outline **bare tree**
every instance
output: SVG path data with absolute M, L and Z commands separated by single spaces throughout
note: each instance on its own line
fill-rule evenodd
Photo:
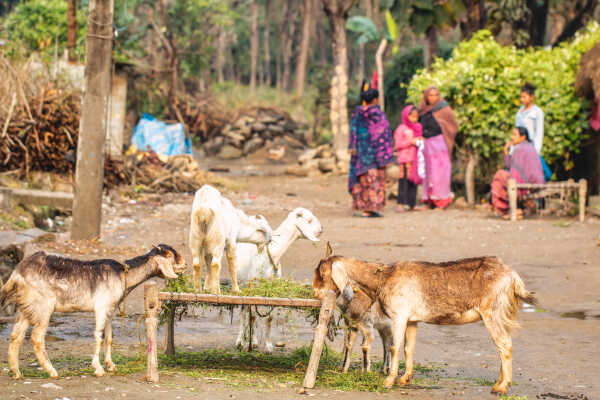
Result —
M 349 129 L 347 103 L 348 81 L 348 72 L 347 39 L 346 30 L 345 26 L 349 11 L 356 2 L 356 0 L 323 0 L 324 10 L 329 20 L 331 31 L 332 44 L 334 63 L 334 75 L 332 79 L 331 90 L 331 104 L 330 115 L 331 127 L 334 139 L 334 146 L 336 151 L 343 151 L 347 148 L 349 135 Z
M 256 83 L 257 67 L 259 38 L 258 25 L 258 5 L 257 0 L 250 0 L 251 23 L 250 36 L 250 48 L 251 67 L 250 78 L 250 88 L 254 89 L 256 87 Z
M 313 22 L 313 0 L 304 0 L 303 9 L 303 23 L 299 57 L 297 65 L 295 85 L 296 95 L 300 97 L 303 96 L 304 92 L 308 59 L 311 26 Z
M 226 53 L 225 55 L 227 44 L 225 31 L 222 27 L 219 31 L 217 40 L 218 42 L 217 46 L 216 63 L 217 79 L 219 83 L 223 83 L 225 79 L 224 74 L 225 59 Z
M 434 25 L 430 25 L 427 29 L 425 33 L 425 39 L 426 43 L 424 57 L 425 55 L 425 64 L 426 68 L 430 69 L 438 53 L 439 44 L 438 35 L 438 28 Z
M 88 34 L 86 46 L 85 91 L 83 96 L 80 122 L 75 181 L 75 193 L 73 205 L 73 220 L 70 237 L 74 240 L 99 238 L 101 230 L 102 192 L 104 177 L 104 151 L 107 126 L 108 99 L 110 90 L 110 75 L 112 59 L 113 20 L 114 0 L 89 0 Z
M 270 87 L 272 83 L 271 65 L 270 42 L 270 0 L 265 0 L 265 17 L 264 40 L 264 55 L 265 71 L 264 69 L 265 77 L 265 84 Z
M 76 7 L 76 0 L 68 0 L 67 7 L 67 38 L 68 60 L 71 62 L 76 62 L 77 58 L 75 53 L 77 37 L 77 30 Z
M 282 86 L 285 91 L 290 90 L 291 80 L 293 49 L 293 44 L 297 26 L 296 21 L 296 14 L 298 10 L 295 6 L 296 0 L 288 0 L 287 13 L 285 20 L 287 21 L 283 28 L 282 43 L 282 55 L 283 67 Z

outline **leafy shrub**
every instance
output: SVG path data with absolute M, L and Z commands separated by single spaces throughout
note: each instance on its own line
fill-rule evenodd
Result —
M 27 56 L 30 51 L 39 51 L 46 59 L 53 54 L 56 43 L 59 56 L 64 51 L 67 41 L 67 2 L 63 0 L 26 0 L 19 3 L 11 13 L 7 15 L 3 23 L 8 41 L 7 54 L 12 57 Z M 78 40 L 76 51 L 79 57 L 83 59 L 87 17 L 84 12 L 78 10 L 77 15 L 78 32 L 77 36 Z
M 561 164 L 568 172 L 573 166 L 573 154 L 578 153 L 588 135 L 587 131 L 590 103 L 574 95 L 574 84 L 581 55 L 592 47 L 600 38 L 600 26 L 594 22 L 581 31 L 572 42 L 550 49 L 538 49 L 518 50 L 511 46 L 502 46 L 495 41 L 488 30 L 479 31 L 471 40 L 463 42 L 455 48 L 450 60 L 437 59 L 431 71 L 420 71 L 411 82 L 408 89 L 409 99 L 415 102 L 420 101 L 424 89 L 431 85 L 436 85 L 455 111 L 460 128 L 456 144 L 480 155 L 481 160 L 488 163 L 498 163 L 505 142 L 510 136 L 510 132 L 515 123 L 515 116 L 519 106 L 520 87 L 528 80 L 536 86 L 536 102 L 545 112 L 545 135 L 542 152 L 548 163 Z

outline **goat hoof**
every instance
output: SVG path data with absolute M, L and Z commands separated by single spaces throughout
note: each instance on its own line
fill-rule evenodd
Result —
M 105 376 L 105 372 L 103 368 L 100 368 L 95 370 L 94 375 L 97 377 L 101 377 Z
M 106 370 L 110 372 L 115 372 L 116 370 L 116 365 L 115 367 L 114 363 L 107 363 L 106 366 L 107 366 Z
M 14 373 L 13 379 L 16 380 L 22 380 L 23 378 L 23 376 L 20 371 L 16 371 L 18 372 Z
M 404 386 L 409 384 L 412 378 L 412 376 L 403 376 L 398 380 L 398 384 Z
M 506 395 L 507 391 L 507 389 L 508 388 L 497 385 L 496 385 L 492 388 L 491 392 L 492 394 L 505 395 Z
M 383 382 L 384 387 L 387 388 L 392 388 L 394 385 L 395 381 L 395 377 L 387 377 Z
M 272 354 L 273 352 L 273 345 L 266 345 L 265 348 L 265 354 Z

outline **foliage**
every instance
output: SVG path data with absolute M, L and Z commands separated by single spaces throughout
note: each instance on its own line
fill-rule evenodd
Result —
M 402 109 L 407 102 L 407 87 L 413 77 L 417 71 L 424 68 L 424 52 L 423 47 L 419 46 L 408 49 L 397 55 L 386 63 L 385 78 L 385 91 L 386 113 L 391 122 L 400 118 Z M 441 41 L 438 51 L 438 56 L 443 59 L 448 59 L 452 53 L 452 45 L 445 41 Z
M 11 13 L 7 15 L 3 23 L 6 35 L 9 40 L 6 47 L 8 55 L 12 57 L 28 56 L 31 51 L 39 51 L 47 61 L 55 51 L 55 45 L 59 56 L 65 50 L 67 38 L 67 2 L 63 0 L 26 0 L 19 3 Z M 77 13 L 78 35 L 76 54 L 82 59 L 84 55 L 84 50 L 87 14 L 79 9 Z
M 437 59 L 431 71 L 420 71 L 411 82 L 408 90 L 410 101 L 419 102 L 424 89 L 432 84 L 438 86 L 442 95 L 455 110 L 460 127 L 457 143 L 478 154 L 485 162 L 497 162 L 515 121 L 515 116 L 518 109 L 520 88 L 527 80 L 536 85 L 536 103 L 545 111 L 545 134 L 543 154 L 548 163 L 561 163 L 567 171 L 573 167 L 573 154 L 578 153 L 587 136 L 586 130 L 589 113 L 589 103 L 575 96 L 573 85 L 581 55 L 592 47 L 600 38 L 600 26 L 593 22 L 570 43 L 551 49 L 518 50 L 511 46 L 503 47 L 493 40 L 491 33 L 485 30 L 480 31 L 470 40 L 462 43 L 454 49 L 452 58 L 446 61 Z

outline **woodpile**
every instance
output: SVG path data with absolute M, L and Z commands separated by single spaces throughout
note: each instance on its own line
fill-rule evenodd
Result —
M 274 159 L 283 147 L 289 152 L 306 149 L 307 145 L 307 127 L 296 123 L 289 114 L 284 111 L 273 108 L 263 107 L 255 107 L 239 111 L 231 123 L 224 126 L 218 135 L 205 142 L 203 146 L 205 153 L 209 155 L 215 155 L 222 159 L 236 159 L 253 153 L 262 148 L 271 149 Z
M 345 151 L 341 151 L 335 152 L 330 144 L 325 144 L 313 149 L 306 150 L 298 158 L 298 164 L 290 166 L 286 168 L 286 173 L 290 175 L 299 176 L 312 176 L 330 173 L 337 174 L 344 174 L 348 172 L 349 162 L 349 158 Z

